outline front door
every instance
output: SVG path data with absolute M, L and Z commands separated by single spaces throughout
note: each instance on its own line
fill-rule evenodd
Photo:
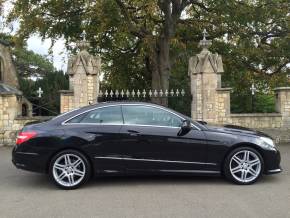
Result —
M 124 121 L 124 125 L 121 129 L 120 134 L 122 146 L 125 154 L 124 158 L 126 167 L 128 171 L 135 171 L 150 172 L 154 171 L 175 172 L 198 171 L 206 168 L 208 164 L 205 163 L 206 155 L 206 144 L 203 132 L 193 126 L 192 130 L 185 135 L 179 137 L 180 126 L 182 122 L 182 118 L 172 112 L 157 106 L 139 105 L 123 105 L 122 109 Z

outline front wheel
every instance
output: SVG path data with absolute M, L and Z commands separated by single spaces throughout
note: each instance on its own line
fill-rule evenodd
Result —
M 87 159 L 84 155 L 77 151 L 73 150 L 65 150 L 55 155 L 52 159 L 50 164 L 49 173 L 50 177 L 54 182 L 58 186 L 63 189 L 75 189 L 87 182 L 90 177 L 91 168 L 89 163 Z
M 248 147 L 241 147 L 232 151 L 226 158 L 224 164 L 224 173 L 227 179 L 228 179 L 235 183 L 245 185 L 254 183 L 258 180 L 261 175 L 263 171 L 263 165 L 264 167 L 263 159 L 259 153 L 259 152 L 252 148 Z

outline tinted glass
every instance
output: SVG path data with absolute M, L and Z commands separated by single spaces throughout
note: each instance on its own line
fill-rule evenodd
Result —
M 85 123 L 104 124 L 123 124 L 122 113 L 121 115 L 121 110 L 120 106 L 110 106 L 112 107 L 107 107 L 101 108 L 85 113 L 74 118 L 68 121 L 67 123 Z
M 182 122 L 180 118 L 177 116 L 165 110 L 153 107 L 147 106 L 129 105 L 131 106 L 122 106 L 123 113 L 124 119 L 125 124 L 149 125 L 159 126 L 180 127 Z

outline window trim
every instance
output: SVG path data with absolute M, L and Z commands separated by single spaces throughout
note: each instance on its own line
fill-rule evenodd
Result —
M 124 119 L 122 114 L 122 110 L 120 105 L 107 105 L 105 106 L 99 107 L 87 110 L 80 113 L 71 117 L 68 119 L 62 122 L 61 125 L 124 125 Z M 68 122 L 76 117 L 89 112 L 103 108 L 110 107 L 116 107 L 119 106 L 120 108 L 120 110 L 122 118 L 122 123 L 117 124 L 115 123 L 103 123 L 105 124 L 99 123 L 68 123 Z
M 95 108 L 90 109 L 82 112 L 71 117 L 62 122 L 61 125 L 100 125 L 98 126 L 111 125 L 136 126 L 152 127 L 169 128 L 181 128 L 179 127 L 162 126 L 156 125 L 150 125 L 132 124 L 125 124 L 124 119 L 123 111 L 122 110 L 122 106 L 145 106 L 149 107 L 156 108 L 163 110 L 172 114 L 180 118 L 181 118 L 182 121 L 186 119 L 185 118 L 177 114 L 172 111 L 162 107 L 160 107 L 156 105 L 138 104 L 139 103 L 133 104 L 129 104 L 123 103 L 125 104 L 120 103 L 122 104 L 106 105 Z M 103 108 L 110 107 L 117 107 L 115 106 L 119 106 L 121 110 L 122 120 L 123 118 L 123 122 L 122 124 L 110 123 L 101 124 L 97 123 L 66 123 L 70 120 L 78 116 L 91 111 Z M 201 131 L 201 129 L 192 123 L 191 122 L 192 127 L 193 127 L 197 130 Z

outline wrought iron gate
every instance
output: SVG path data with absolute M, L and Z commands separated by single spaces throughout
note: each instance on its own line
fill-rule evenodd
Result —
M 133 88 L 133 90 L 100 90 L 98 97 L 98 102 L 119 101 L 127 101 L 150 102 L 155 102 L 154 99 L 167 98 L 168 100 L 168 106 L 173 109 L 179 112 L 187 115 L 190 116 L 190 114 L 191 94 L 187 93 L 184 89 L 178 90 L 180 89 L 173 90 L 172 88 L 170 91 L 166 90 L 158 90 L 160 91 L 154 90 L 150 90 L 146 91 L 145 89 L 141 90 L 136 90 L 136 92 Z
M 48 103 L 42 103 L 40 102 L 40 98 L 36 97 L 30 97 L 26 99 L 28 99 L 32 105 L 32 115 L 35 116 L 55 116 L 59 114 L 59 111 L 54 111 L 50 109 L 47 107 Z

